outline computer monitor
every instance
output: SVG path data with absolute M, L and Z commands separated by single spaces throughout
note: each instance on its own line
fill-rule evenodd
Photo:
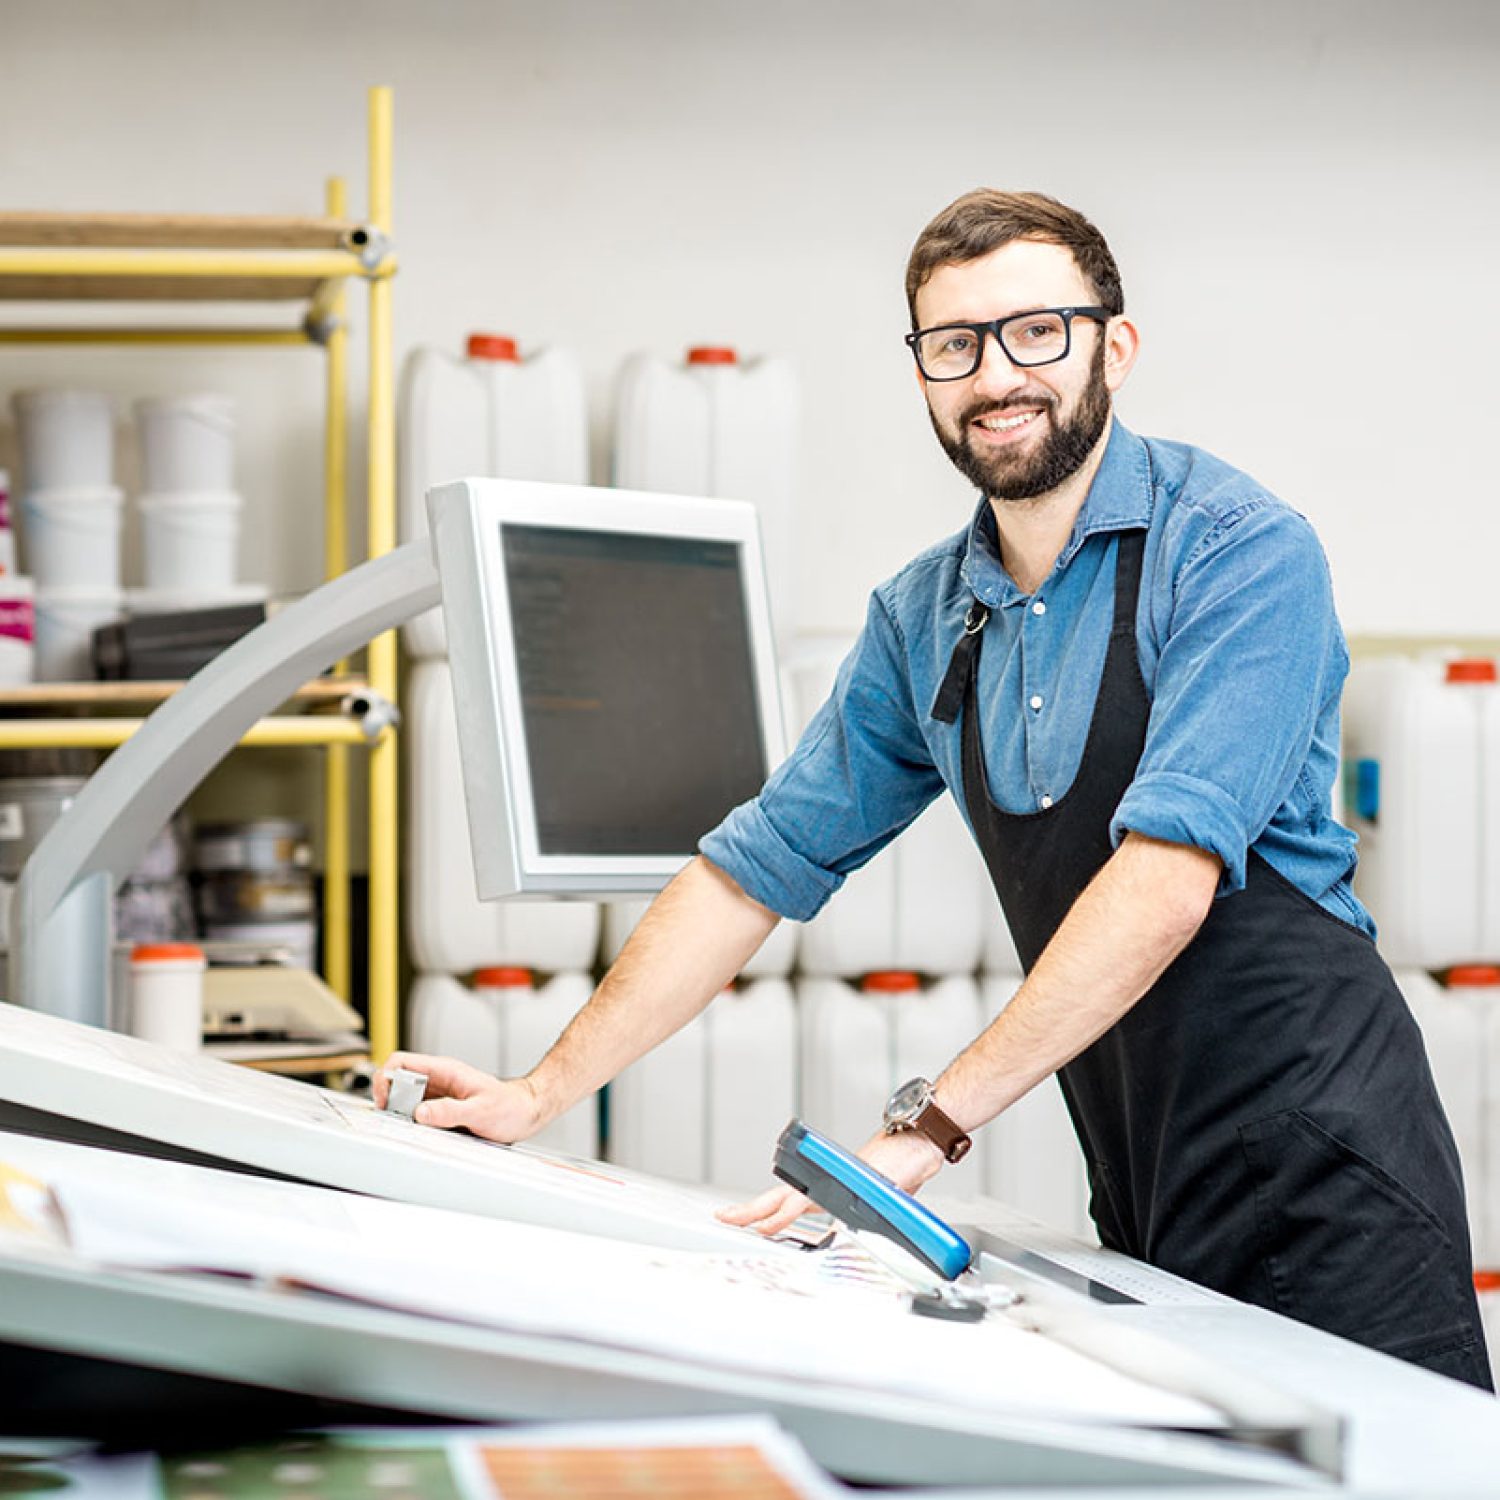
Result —
M 478 895 L 483 899 L 523 895 L 609 896 L 658 890 L 694 854 L 698 838 L 759 789 L 784 752 L 772 630 L 754 507 L 746 503 L 519 481 L 471 478 L 428 491 L 432 538 L 441 582 Z

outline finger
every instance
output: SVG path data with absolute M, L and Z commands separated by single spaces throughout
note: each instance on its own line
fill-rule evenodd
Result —
M 473 1100 L 456 1098 L 439 1098 L 419 1104 L 412 1118 L 419 1124 L 439 1129 L 453 1129 L 468 1126 L 476 1112 L 477 1106 Z
M 467 1098 L 495 1081 L 493 1076 L 469 1064 L 454 1058 L 409 1052 L 398 1052 L 391 1055 L 381 1069 L 388 1093 L 390 1075 L 399 1069 L 425 1074 L 428 1080 L 425 1097 L 431 1099 L 442 1097 Z M 377 1095 L 377 1103 L 383 1102 Z
M 755 1226 L 757 1232 L 765 1236 L 772 1237 L 781 1233 L 813 1206 L 809 1200 L 801 1194 L 793 1193 L 779 1211 Z
M 718 1210 L 715 1216 L 723 1222 L 745 1227 L 755 1224 L 777 1210 L 791 1189 L 784 1186 L 775 1186 L 750 1201 Z

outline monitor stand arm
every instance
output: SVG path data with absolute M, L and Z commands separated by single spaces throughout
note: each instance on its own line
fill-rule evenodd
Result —
M 441 590 L 429 540 L 404 545 L 329 582 L 280 612 L 215 658 L 160 708 L 91 777 L 24 866 L 12 911 L 11 997 L 26 1007 L 102 1026 L 109 1020 L 110 899 L 116 886 L 137 866 L 150 840 L 252 726 L 325 670 L 378 635 L 439 602 Z

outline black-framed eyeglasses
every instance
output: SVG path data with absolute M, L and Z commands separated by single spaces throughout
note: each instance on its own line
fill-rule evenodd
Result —
M 904 336 L 924 377 L 931 381 L 949 381 L 967 378 L 975 373 L 982 362 L 985 334 L 993 336 L 1014 366 L 1028 368 L 1062 361 L 1071 351 L 1071 324 L 1076 317 L 1105 323 L 1113 314 L 1102 306 L 1075 306 L 1032 310 L 985 322 L 948 324 L 916 331 Z

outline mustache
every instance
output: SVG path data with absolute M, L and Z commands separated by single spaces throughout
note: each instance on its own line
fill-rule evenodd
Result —
M 965 411 L 960 419 L 963 426 L 991 416 L 1002 416 L 1014 411 L 1040 408 L 1049 414 L 1057 404 L 1057 398 L 1048 393 L 1039 392 L 1034 394 L 1019 392 L 997 402 L 978 402 Z

